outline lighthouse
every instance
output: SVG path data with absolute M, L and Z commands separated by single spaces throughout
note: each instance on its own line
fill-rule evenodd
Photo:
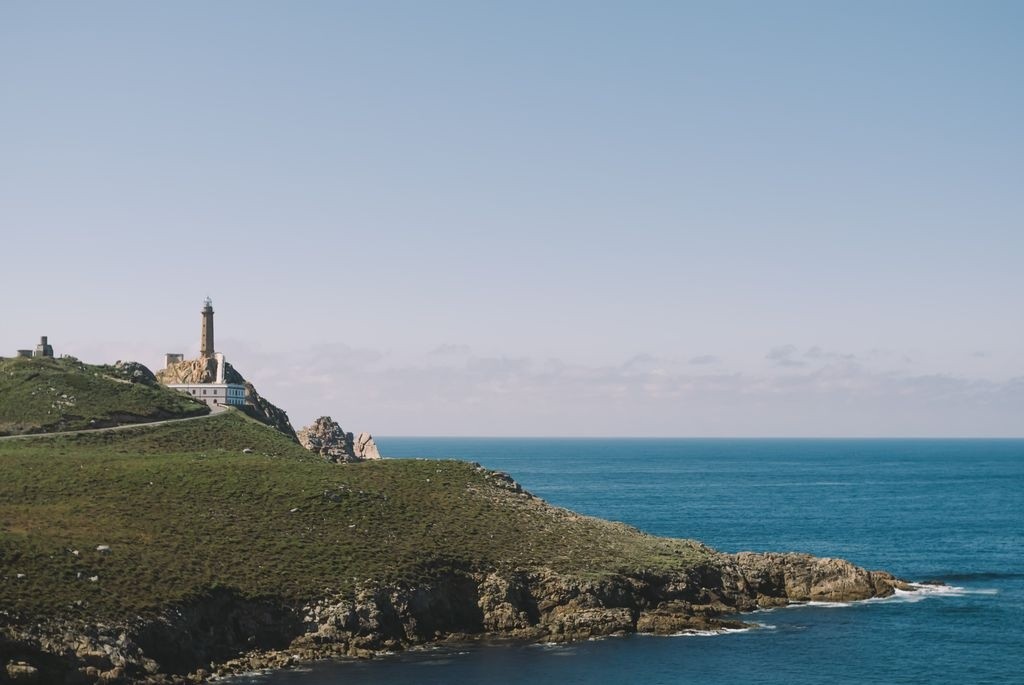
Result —
M 214 322 L 213 320 L 214 312 L 211 298 L 207 297 L 204 302 L 204 307 L 201 312 L 202 316 L 202 334 L 200 348 L 200 358 L 209 358 L 215 356 L 214 337 Z
M 182 353 L 169 353 L 165 355 L 165 368 L 158 375 L 161 383 L 186 393 L 211 405 L 228 405 L 241 406 L 246 404 L 246 389 L 243 384 L 228 382 L 227 366 L 224 354 L 215 352 L 212 299 L 206 297 L 202 311 L 202 323 L 199 360 L 185 360 Z

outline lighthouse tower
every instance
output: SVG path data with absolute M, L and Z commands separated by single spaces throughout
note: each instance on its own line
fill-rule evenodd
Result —
M 212 300 L 207 296 L 202 311 L 202 329 L 199 360 L 185 360 L 182 353 L 169 353 L 165 355 L 165 369 L 158 375 L 160 382 L 170 387 L 175 388 L 211 405 L 227 405 L 242 406 L 247 403 L 245 384 L 227 381 L 228 373 L 224 354 L 215 352 Z
M 200 358 L 206 358 L 213 357 L 215 353 L 214 340 L 214 323 L 213 318 L 214 312 L 211 299 L 208 296 L 205 300 L 205 305 L 201 312 L 202 316 L 202 334 L 200 348 Z

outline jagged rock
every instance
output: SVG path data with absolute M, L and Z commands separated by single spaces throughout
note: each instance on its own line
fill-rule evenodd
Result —
M 188 359 L 174 363 L 159 371 L 155 375 L 158 381 L 163 384 L 182 383 L 211 383 L 216 380 L 217 362 L 215 358 L 207 357 L 206 358 Z
M 157 379 L 155 374 L 147 367 L 139 362 L 118 360 L 112 367 L 116 376 L 134 383 L 139 383 L 152 386 L 157 384 Z
M 321 416 L 314 423 L 300 430 L 297 434 L 300 444 L 307 449 L 332 462 L 351 462 L 358 461 L 354 447 L 353 434 L 345 432 L 342 427 L 329 416 Z
M 824 601 L 845 602 L 878 595 L 892 594 L 893 589 L 909 589 L 908 585 L 886 573 L 868 571 L 842 559 L 826 558 L 817 558 L 807 554 L 754 553 L 744 552 L 732 556 L 742 578 L 739 589 L 756 598 L 763 596 L 770 600 L 781 595 L 790 601 Z
M 535 603 L 531 604 L 531 597 L 526 579 L 521 576 L 505 577 L 492 572 L 484 578 L 479 587 L 479 598 L 478 603 L 484 618 L 484 629 L 497 633 L 510 633 L 527 630 L 537 622 L 537 610 Z
M 362 431 L 354 441 L 354 452 L 357 459 L 364 460 L 380 460 L 381 456 L 371 434 Z
M 690 604 L 664 606 L 652 611 L 642 613 L 637 620 L 636 627 L 637 632 L 664 635 L 692 632 L 718 631 L 726 629 L 740 629 L 749 626 L 741 621 L 716 618 L 694 613 L 694 609 Z
M 321 416 L 312 424 L 300 430 L 297 435 L 299 442 L 307 449 L 333 462 L 351 462 L 369 460 L 379 460 L 381 456 L 370 434 L 365 432 L 360 433 L 357 439 L 353 437 L 353 433 L 344 431 L 342 427 L 329 416 Z

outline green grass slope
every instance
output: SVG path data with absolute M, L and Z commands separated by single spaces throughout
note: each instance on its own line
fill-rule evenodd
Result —
M 117 367 L 89 365 L 72 358 L 0 358 L 0 435 L 64 431 L 198 415 L 210 412 L 205 405 L 182 393 L 154 384 L 131 382 Z
M 693 543 L 655 538 L 621 525 L 579 516 L 516 492 L 507 482 L 471 464 L 456 461 L 394 460 L 338 465 L 322 461 L 273 430 L 234 411 L 208 419 L 112 432 L 0 442 L 0 608 L 35 621 L 51 616 L 113 619 L 152 612 L 195 598 L 216 587 L 231 588 L 246 597 L 275 597 L 297 602 L 347 590 L 371 579 L 382 582 L 419 581 L 449 569 L 547 569 L 590 577 L 637 569 L 665 571 L 686 569 L 705 553 Z

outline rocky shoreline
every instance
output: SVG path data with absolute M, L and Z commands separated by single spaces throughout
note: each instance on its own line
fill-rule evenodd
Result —
M 737 613 L 807 601 L 851 601 L 891 595 L 898 589 L 911 590 L 911 585 L 885 572 L 868 571 L 843 560 L 817 558 L 802 554 L 750 553 L 724 554 L 703 547 L 707 560 L 684 573 L 661 575 L 639 569 L 605 577 L 585 578 L 557 574 L 547 569 L 504 571 L 448 571 L 427 584 L 383 586 L 367 583 L 354 592 L 293 607 L 273 599 L 249 600 L 223 589 L 157 617 L 114 624 L 85 625 L 68 620 L 44 624 L 21 623 L 7 616 L 0 631 L 0 656 L 6 665 L 0 683 L 147 683 L 155 685 L 203 682 L 212 678 L 271 668 L 285 668 L 303 661 L 327 658 L 365 658 L 433 643 L 507 639 L 540 642 L 563 642 L 631 633 L 668 634 L 747 627 Z

